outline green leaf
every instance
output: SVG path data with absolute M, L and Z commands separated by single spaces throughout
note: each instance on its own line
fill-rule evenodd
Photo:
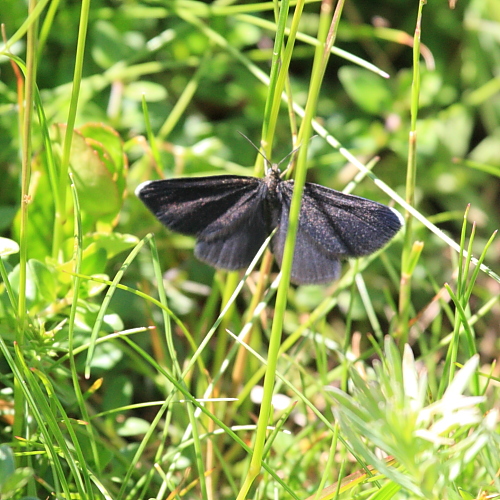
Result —
M 109 68 L 115 64 L 133 55 L 134 51 L 134 47 L 130 47 L 127 41 L 134 41 L 135 49 L 139 49 L 138 44 L 141 41 L 136 37 L 124 37 L 117 27 L 109 22 L 102 20 L 97 20 L 94 24 L 92 32 L 93 34 L 91 53 L 94 60 L 99 66 L 105 69 Z
M 1 487 L 1 496 L 2 500 L 10 498 L 14 496 L 16 492 L 23 488 L 34 474 L 32 469 L 26 467 L 17 469 L 4 483 Z
M 148 431 L 150 427 L 150 423 L 146 420 L 135 417 L 131 417 L 126 419 L 123 425 L 118 428 L 118 434 L 123 437 L 130 436 L 134 436 L 144 434 Z
M 9 255 L 18 253 L 19 251 L 19 245 L 13 240 L 6 238 L 0 237 L 0 257 L 5 257 Z
M 32 165 L 32 173 L 30 181 L 29 192 L 30 201 L 28 207 L 27 232 L 29 236 L 29 244 L 27 250 L 28 254 L 28 258 L 34 258 L 43 261 L 47 256 L 51 254 L 51 246 L 53 237 L 54 221 L 54 194 L 51 189 L 47 172 L 45 161 L 45 155 L 42 153 L 34 158 Z M 13 224 L 12 235 L 15 240 L 20 241 L 21 210 L 18 210 Z M 68 236 L 73 233 L 73 227 L 72 218 L 68 218 L 63 230 L 69 232 Z
M 103 344 L 98 344 L 94 352 L 94 356 L 91 363 L 92 370 L 98 370 L 109 371 L 115 367 L 123 358 L 123 353 L 120 349 L 113 345 L 109 343 Z
M 119 375 L 115 377 L 112 377 L 107 385 L 103 400 L 103 408 L 106 410 L 110 410 L 114 408 L 123 407 L 132 403 L 133 391 L 133 384 L 130 379 L 130 378 L 124 375 Z
M 3 492 L 3 486 L 8 479 L 15 471 L 14 457 L 13 453 L 11 449 L 8 445 L 2 444 L 0 447 L 0 492 Z
M 49 304 L 56 300 L 57 295 L 56 291 L 57 283 L 55 277 L 55 270 L 54 268 L 34 259 L 30 259 L 28 262 L 28 279 L 32 280 L 37 290 L 40 300 L 44 301 Z
M 392 102 L 391 91 L 386 80 L 367 70 L 355 67 L 346 66 L 339 69 L 339 78 L 350 98 L 361 108 L 365 111 L 374 115 L 385 116 L 391 110 Z
M 71 154 L 71 164 L 82 210 L 97 218 L 103 215 L 117 212 L 121 204 L 117 187 L 113 179 L 113 169 L 109 168 L 112 164 L 111 159 L 107 157 L 105 149 L 97 141 L 91 142 L 75 131 L 73 139 Z
M 147 102 L 160 102 L 165 100 L 168 95 L 167 91 L 163 85 L 152 82 L 141 80 L 142 81 L 132 82 L 125 87 L 124 92 L 124 96 L 134 101 L 141 102 L 143 95 Z
M 474 124 L 470 110 L 461 104 L 455 104 L 439 113 L 437 120 L 439 127 L 439 137 L 441 141 L 447 148 L 451 155 L 461 157 L 468 153 L 470 145 L 470 140 L 472 133 Z
M 27 264 L 26 285 L 26 297 L 30 308 L 43 309 L 53 302 L 57 296 L 57 282 L 55 276 L 56 272 L 54 268 L 43 263 L 35 259 L 30 259 Z M 9 275 L 9 281 L 16 295 L 19 293 L 19 273 L 20 267 L 18 264 Z
M 500 133 L 496 132 L 498 133 L 486 137 L 474 148 L 470 154 L 470 159 L 471 159 L 477 162 L 488 164 L 494 166 L 500 166 L 499 154 L 498 153 L 500 149 Z
M 136 236 L 128 234 L 112 233 L 103 233 L 95 232 L 85 236 L 83 240 L 83 246 L 85 249 L 90 248 L 91 245 L 97 249 L 102 249 L 106 250 L 108 258 L 111 258 L 120 253 L 128 250 L 134 247 L 139 241 L 139 240 Z
M 89 123 L 79 128 L 79 130 L 85 138 L 90 139 L 102 144 L 106 152 L 112 158 L 112 162 L 106 165 L 113 170 L 110 171 L 115 175 L 115 179 L 118 185 L 119 191 L 122 195 L 125 188 L 125 174 L 128 167 L 128 163 L 127 158 L 123 150 L 123 143 L 118 133 L 113 128 L 101 123 Z
M 89 125 L 79 130 L 75 130 L 73 134 L 70 161 L 82 213 L 82 219 L 85 231 L 91 230 L 98 222 L 103 222 L 107 225 L 111 224 L 121 209 L 125 187 L 126 160 L 123 154 L 121 141 L 114 130 L 109 127 L 98 125 Z M 56 140 L 62 144 L 66 126 L 60 125 L 55 128 L 56 134 Z

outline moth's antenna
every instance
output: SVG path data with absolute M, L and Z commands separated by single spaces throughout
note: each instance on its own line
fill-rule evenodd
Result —
M 244 137 L 256 150 L 264 159 L 267 165 L 268 170 L 269 169 L 276 168 L 278 169 L 280 164 L 282 163 L 289 157 L 295 153 L 300 147 L 300 145 L 294 149 L 283 158 L 279 163 L 275 164 L 272 163 L 262 152 L 246 135 L 239 131 L 237 132 Z
M 299 145 L 284 157 L 277 165 L 278 166 L 282 164 L 286 159 L 292 155 L 297 151 L 300 149 L 301 145 Z
M 301 145 L 300 143 L 296 148 L 295 148 L 280 161 L 277 165 L 278 168 L 279 166 L 279 165 L 289 157 L 293 155 L 294 153 L 300 149 Z M 316 137 L 317 137 L 317 135 L 313 135 L 310 139 L 311 140 Z M 285 171 L 284 170 L 283 174 L 286 172 L 286 168 Z
M 239 131 L 237 132 L 246 139 L 256 150 L 264 159 L 266 163 L 266 166 L 269 171 L 270 167 L 271 169 L 273 164 L 268 159 L 260 149 L 260 148 L 255 145 L 246 135 Z

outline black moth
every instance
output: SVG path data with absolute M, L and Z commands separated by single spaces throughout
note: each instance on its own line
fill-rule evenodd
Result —
M 272 165 L 265 178 L 228 175 L 208 177 L 182 178 L 143 182 L 136 190 L 136 194 L 156 217 L 168 228 L 179 233 L 196 237 L 195 255 L 199 259 L 217 268 L 232 270 L 244 269 L 248 266 L 269 234 L 277 228 L 270 244 L 279 265 L 282 261 L 294 180 L 281 181 L 278 165 Z M 384 246 L 402 227 L 402 218 L 398 212 L 379 203 L 359 197 L 342 193 L 316 184 L 306 183 L 304 188 L 291 276 L 291 281 L 296 284 L 311 284 L 328 283 L 340 275 L 340 259 L 364 256 L 372 253 Z

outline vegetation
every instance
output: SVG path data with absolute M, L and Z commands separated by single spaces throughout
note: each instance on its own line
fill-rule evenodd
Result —
M 2 168 L 0 191 L 0 498 L 215 499 L 283 498 L 304 499 L 483 499 L 500 497 L 499 376 L 495 362 L 499 354 L 500 248 L 494 234 L 499 225 L 500 129 L 500 12 L 496 0 L 426 1 L 343 2 L 315 1 L 252 2 L 187 0 L 91 2 L 2 0 L 3 46 L 0 51 L 0 164 Z M 295 177 L 297 200 L 305 179 L 392 205 L 405 215 L 406 226 L 388 247 L 370 257 L 344 263 L 342 279 L 327 286 L 292 286 L 288 281 L 294 238 L 287 242 L 281 276 L 269 251 L 247 273 L 215 271 L 193 257 L 194 239 L 166 231 L 133 194 L 140 181 L 168 177 L 222 174 L 263 175 L 265 161 L 238 132 L 261 144 L 264 155 L 278 162 L 297 147 L 287 174 Z M 292 209 L 289 223 L 295 228 L 298 213 Z

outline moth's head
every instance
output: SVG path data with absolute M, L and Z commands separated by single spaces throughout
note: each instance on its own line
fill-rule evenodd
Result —
M 272 176 L 278 179 L 281 177 L 281 171 L 278 163 L 271 163 L 266 160 L 266 175 L 268 176 Z
M 282 171 L 280 168 L 281 163 L 291 155 L 289 154 L 278 163 L 271 163 L 266 158 L 266 164 L 265 173 L 267 176 L 271 176 L 278 179 L 285 177 L 289 169 L 293 166 L 291 161 Z

